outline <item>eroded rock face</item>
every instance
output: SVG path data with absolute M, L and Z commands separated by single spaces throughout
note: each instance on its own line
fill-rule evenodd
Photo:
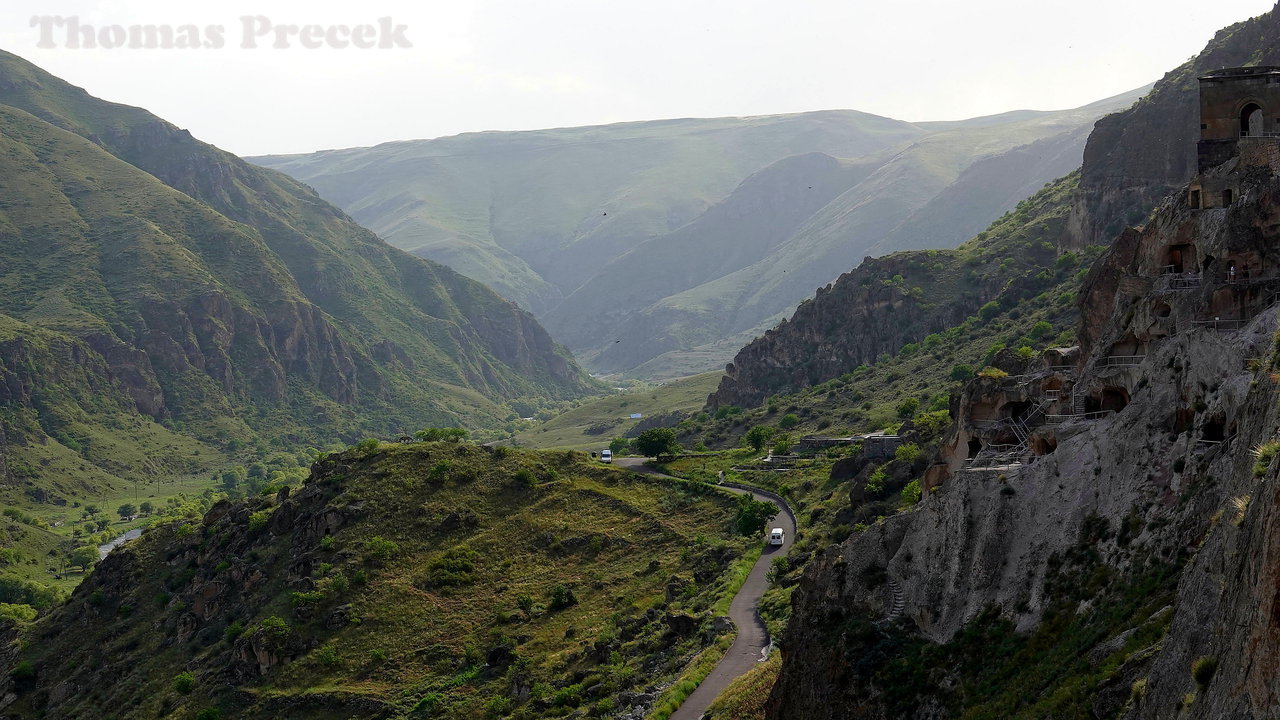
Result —
M 726 375 L 707 403 L 711 410 L 727 406 L 756 407 L 772 394 L 793 392 L 837 376 L 864 363 L 874 363 L 880 356 L 897 352 L 904 344 L 956 325 L 1001 291 L 1008 277 L 976 289 L 973 294 L 940 306 L 929 306 L 896 287 L 880 281 L 900 274 L 910 279 L 917 270 L 906 257 L 867 258 L 856 270 L 842 275 L 835 283 L 819 290 L 813 299 L 802 304 L 793 316 L 743 348 L 726 368 Z
M 1035 629 L 1056 599 L 1053 581 L 1062 558 L 1084 548 L 1120 578 L 1154 561 L 1182 568 L 1167 638 L 1133 654 L 1092 696 L 1096 717 L 1269 718 L 1280 700 L 1276 658 L 1280 648 L 1280 502 L 1274 465 L 1255 469 L 1254 449 L 1275 435 L 1280 394 L 1272 372 L 1280 281 L 1280 182 L 1268 169 L 1230 166 L 1218 170 L 1240 187 L 1240 199 L 1230 208 L 1192 211 L 1179 193 L 1165 203 L 1146 229 L 1126 232 L 1090 274 L 1081 301 L 1080 350 L 1059 352 L 1019 378 L 974 380 L 960 397 L 944 470 L 933 469 L 919 509 L 886 520 L 817 556 L 794 594 L 794 615 L 782 644 L 785 663 L 769 704 L 769 718 L 878 718 L 890 716 L 863 657 L 882 630 L 864 630 L 890 614 L 899 596 L 911 635 L 941 644 L 991 609 L 1023 631 Z M 1050 413 L 1071 415 L 1066 396 L 1077 389 L 1097 412 L 1035 427 L 1015 465 L 985 470 L 966 467 L 970 441 L 993 442 L 1008 424 L 983 425 L 974 418 L 1001 420 L 1011 406 L 1028 418 L 1026 402 L 1043 403 Z M 921 693 L 915 717 L 951 717 L 949 708 L 936 700 L 955 679 L 944 674 L 920 680 L 940 694 Z M 1216 660 L 1218 669 L 1209 683 L 1197 683 L 1189 669 L 1202 656 Z M 1092 651 L 1102 656 L 1123 636 L 1100 638 Z M 1177 274 L 1169 270 L 1170 247 L 1182 253 Z M 1144 679 L 1145 694 L 1131 700 L 1133 682 Z M 1073 369 L 1052 370 L 1068 357 L 1077 358 Z M 1239 322 L 1205 324 L 1216 317 Z

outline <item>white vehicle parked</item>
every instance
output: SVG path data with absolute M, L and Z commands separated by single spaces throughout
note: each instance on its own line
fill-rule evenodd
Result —
M 604 463 L 612 463 L 612 451 L 607 449 L 601 452 L 600 457 L 600 461 Z
M 769 537 L 769 544 L 773 546 L 780 546 L 784 544 L 784 532 L 783 528 L 773 528 Z

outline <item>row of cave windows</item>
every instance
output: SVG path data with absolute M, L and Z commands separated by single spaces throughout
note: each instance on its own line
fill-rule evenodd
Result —
M 1088 412 L 1111 410 L 1117 413 L 1123 410 L 1129 402 L 1129 395 L 1126 389 L 1119 387 L 1109 387 L 1103 389 L 1097 398 L 1089 397 Z M 1235 425 L 1228 427 L 1223 416 L 1215 416 L 1207 421 L 1202 428 L 1200 440 L 1207 442 L 1220 443 L 1236 433 Z M 1196 412 L 1188 408 L 1176 410 L 1167 420 L 1166 428 L 1174 437 L 1192 429 Z M 1056 450 L 1057 443 L 1056 438 L 1048 437 L 1035 437 L 1032 441 L 1032 451 L 1037 455 L 1048 455 Z M 974 457 L 983 449 L 983 442 L 977 438 L 971 438 L 968 443 L 968 458 Z M 1006 406 L 1030 405 L 1030 403 L 1011 403 Z M 1014 407 L 1015 412 L 1011 413 L 1009 417 L 1019 417 Z
M 1190 243 L 1168 246 L 1163 257 L 1163 265 L 1168 268 L 1175 274 L 1199 270 L 1206 273 L 1212 270 L 1218 259 L 1212 256 L 1204 258 L 1203 267 L 1197 268 L 1197 257 L 1196 246 Z M 1227 268 L 1228 274 L 1233 267 L 1239 277 L 1243 277 L 1250 273 L 1258 272 L 1259 268 L 1250 266 L 1258 264 L 1256 257 L 1251 261 L 1246 257 L 1229 255 L 1223 263 Z

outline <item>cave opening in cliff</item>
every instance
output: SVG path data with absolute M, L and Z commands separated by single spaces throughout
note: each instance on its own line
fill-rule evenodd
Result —
M 1141 341 L 1131 332 L 1112 345 L 1108 355 L 1114 357 L 1133 357 L 1145 355 L 1147 350 L 1146 343 Z
M 1187 268 L 1194 268 L 1196 264 L 1196 255 L 1195 246 L 1191 244 L 1170 245 L 1166 250 L 1163 264 L 1166 269 L 1175 274 L 1181 274 L 1187 271 Z
M 1057 447 L 1057 439 L 1053 436 L 1042 436 L 1038 435 L 1031 438 L 1031 446 L 1034 453 L 1038 456 L 1043 456 L 1053 453 Z
M 1202 440 L 1209 442 L 1222 442 L 1225 438 L 1225 421 L 1223 417 L 1219 415 L 1212 418 L 1205 423 L 1202 432 Z
M 1190 408 L 1177 408 L 1169 418 L 1166 424 L 1170 431 L 1175 434 L 1181 434 L 1191 429 L 1194 422 L 1195 412 Z
M 1001 407 L 1001 413 L 1004 418 L 1015 419 L 1025 418 L 1031 412 L 1033 405 L 1030 401 L 1013 401 L 1005 404 Z
M 1162 301 L 1156 303 L 1152 310 L 1152 314 L 1157 318 L 1162 318 L 1160 319 L 1168 318 L 1171 314 L 1171 306 L 1167 303 Z
M 1256 103 L 1250 103 L 1241 108 L 1240 119 L 1240 137 L 1259 137 L 1263 135 L 1264 129 L 1264 115 L 1261 107 Z
M 1130 396 L 1126 388 L 1117 386 L 1107 386 L 1102 389 L 1099 399 L 1099 408 L 1103 411 L 1109 411 L 1117 413 L 1123 411 L 1130 401 Z
M 968 442 L 967 449 L 968 451 L 967 458 L 972 458 L 977 456 L 981 452 L 982 444 L 980 440 L 976 438 L 971 438 Z

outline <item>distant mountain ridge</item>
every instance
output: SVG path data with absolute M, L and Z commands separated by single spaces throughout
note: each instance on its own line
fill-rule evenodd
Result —
M 596 371 L 667 375 L 718 368 L 742 342 L 774 323 L 814 290 L 869 256 L 906 248 L 954 247 L 1045 183 L 1078 167 L 1088 128 L 1104 113 L 1126 107 L 1144 91 L 1140 90 L 1073 110 L 1052 112 L 1017 111 L 963 121 L 912 124 L 847 110 L 742 118 L 688 119 L 516 133 L 481 133 L 303 155 L 256 157 L 253 161 L 291 173 L 399 246 L 454 266 L 533 310 L 552 333 Z

